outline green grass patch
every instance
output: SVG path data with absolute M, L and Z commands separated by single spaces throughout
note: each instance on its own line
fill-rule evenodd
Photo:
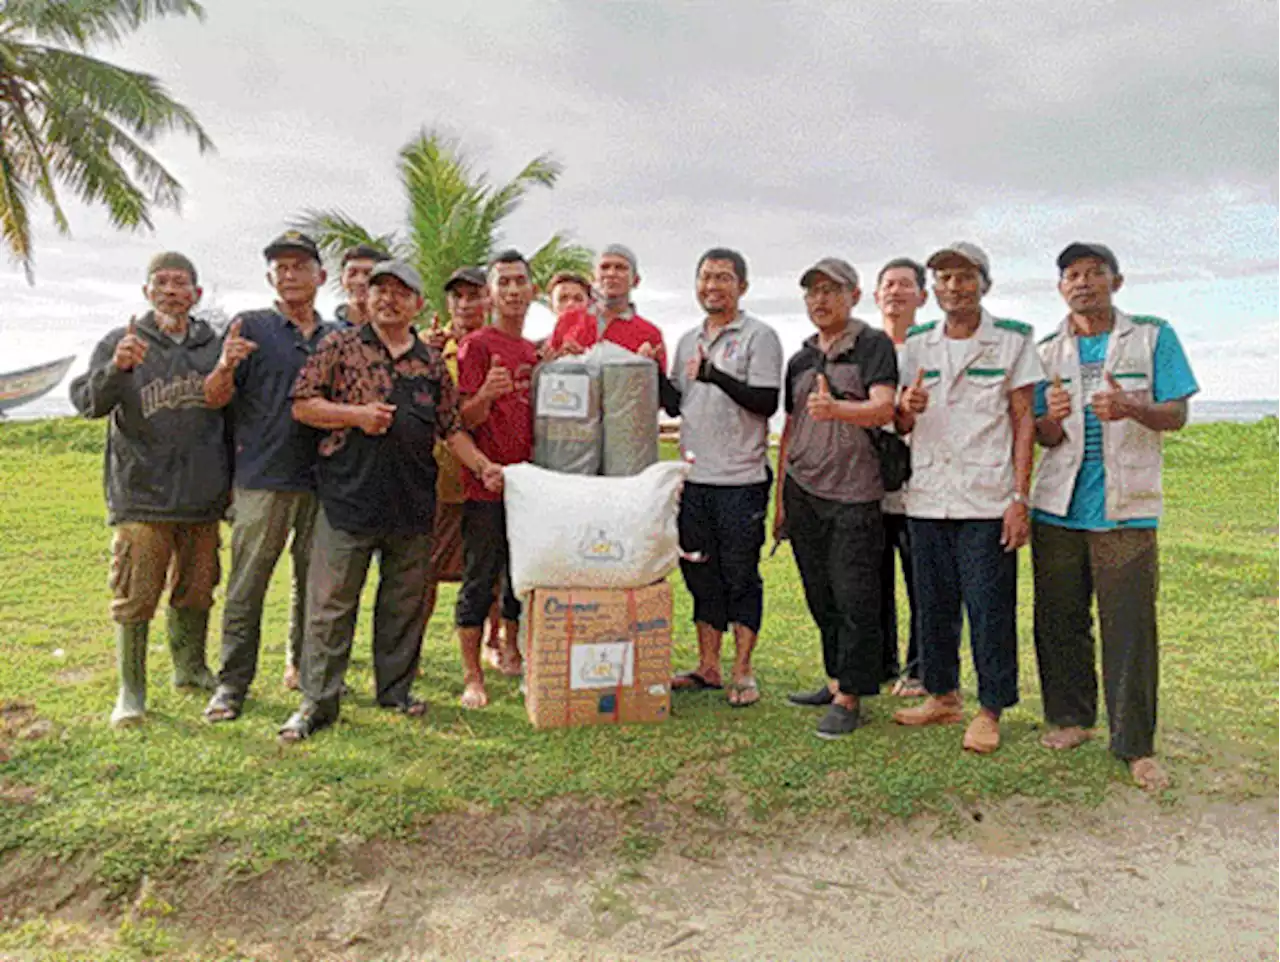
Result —
M 765 562 L 766 617 L 757 659 L 765 700 L 751 711 L 732 710 L 716 692 L 676 697 L 673 717 L 662 726 L 538 732 L 529 727 L 513 681 L 492 679 L 493 707 L 479 714 L 459 710 L 460 666 L 450 620 L 455 588 L 445 587 L 426 639 L 420 693 L 434 704 L 425 722 L 374 709 L 368 649 L 371 591 L 363 607 L 350 683 L 356 693 L 337 728 L 290 750 L 276 745 L 275 730 L 297 703 L 280 685 L 287 611 L 287 561 L 281 564 L 268 599 L 260 673 L 241 721 L 212 728 L 200 722 L 203 697 L 172 692 L 160 618 L 152 630 L 148 725 L 119 734 L 106 726 L 116 683 L 106 580 L 109 539 L 100 492 L 102 425 L 66 420 L 0 426 L 0 690 L 4 700 L 28 702 L 55 730 L 39 740 L 10 739 L 0 762 L 0 852 L 55 857 L 98 856 L 100 879 L 120 888 L 217 851 L 239 872 L 252 875 L 281 860 L 323 861 L 342 845 L 375 838 L 411 838 L 426 818 L 452 811 L 502 811 L 565 796 L 680 807 L 712 821 L 746 826 L 781 814 L 836 813 L 861 824 L 1023 796 L 1070 805 L 1097 803 L 1125 777 L 1100 739 L 1067 756 L 1037 746 L 1040 711 L 1030 627 L 1031 576 L 1025 551 L 1019 580 L 1023 703 L 1009 713 L 1005 745 L 994 759 L 967 757 L 959 749 L 959 729 L 910 731 L 890 725 L 891 698 L 873 700 L 871 726 L 835 744 L 812 737 L 817 715 L 786 706 L 783 695 L 821 680 L 820 649 L 788 550 Z M 1167 440 L 1167 514 L 1161 530 L 1162 749 L 1179 779 L 1179 790 L 1246 796 L 1276 793 L 1277 422 L 1194 426 Z M 676 593 L 676 663 L 690 665 L 695 649 L 687 595 L 680 585 Z M 617 850 L 629 863 L 644 863 L 661 839 L 636 827 L 623 836 Z M 140 930 L 120 937 L 119 952 L 136 952 L 131 944 L 164 934 Z

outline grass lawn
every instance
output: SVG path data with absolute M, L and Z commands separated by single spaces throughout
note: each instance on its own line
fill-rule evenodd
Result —
M 273 737 L 297 699 L 281 689 L 288 563 L 282 563 L 269 595 L 261 670 L 241 721 L 212 728 L 200 722 L 203 697 L 172 692 L 161 618 L 152 628 L 148 725 L 117 734 L 106 725 L 116 686 L 106 578 L 109 539 L 101 495 L 101 425 L 68 420 L 0 426 L 0 704 L 0 860 L 92 857 L 98 879 L 124 891 L 142 877 L 213 856 L 248 875 L 281 860 L 320 861 L 350 839 L 410 838 L 423 820 L 444 812 L 501 810 L 570 795 L 636 805 L 658 803 L 734 825 L 823 811 L 866 823 L 1019 795 L 1066 804 L 1094 804 L 1124 782 L 1124 771 L 1106 752 L 1104 737 L 1067 756 L 1039 748 L 1040 709 L 1031 639 L 1031 577 L 1025 550 L 1020 577 L 1022 704 L 1007 714 L 1006 744 L 994 758 L 976 759 L 959 751 L 960 728 L 908 732 L 889 723 L 893 699 L 873 699 L 870 726 L 834 744 L 812 737 L 817 716 L 787 706 L 782 695 L 820 681 L 820 651 L 788 549 L 765 562 L 766 614 L 757 663 L 765 700 L 752 710 L 731 710 L 718 693 L 677 696 L 672 719 L 659 726 L 534 732 L 512 681 L 491 679 L 492 708 L 475 714 L 459 710 L 460 664 L 450 624 L 454 589 L 446 587 L 427 635 L 419 693 L 434 704 L 426 720 L 412 721 L 371 707 L 367 603 L 358 630 L 352 689 L 341 724 L 298 747 L 282 750 Z M 1167 513 L 1161 532 L 1162 701 L 1160 746 L 1177 780 L 1170 802 L 1184 792 L 1236 797 L 1277 791 L 1277 427 L 1274 419 L 1256 425 L 1196 425 L 1167 441 Z M 691 665 L 694 647 L 687 595 L 677 586 L 676 666 Z M 623 854 L 644 855 L 662 841 L 638 828 L 621 841 Z M 17 735 L 36 716 L 53 724 L 44 738 Z M 972 703 L 972 672 L 964 680 Z

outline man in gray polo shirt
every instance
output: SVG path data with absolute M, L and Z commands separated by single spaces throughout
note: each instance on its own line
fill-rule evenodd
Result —
M 678 523 L 682 547 L 688 556 L 680 565 L 693 601 L 699 651 L 698 668 L 673 678 L 673 689 L 722 688 L 720 653 L 723 634 L 732 623 L 737 652 L 727 696 L 731 706 L 746 707 L 760 699 L 750 660 L 762 620 L 763 584 L 758 571 L 771 478 L 767 457 L 768 419 L 777 410 L 783 357 L 780 339 L 770 327 L 739 309 L 739 301 L 747 289 L 747 265 L 740 253 L 716 247 L 703 254 L 697 266 L 696 293 L 706 319 L 679 339 L 670 378 L 660 377 L 663 405 L 669 415 L 681 417 L 680 451 L 694 462 L 682 496 Z
M 827 683 L 815 692 L 792 695 L 788 700 L 800 706 L 829 706 L 815 733 L 822 738 L 838 738 L 861 727 L 860 698 L 878 693 L 883 671 L 883 646 L 880 617 L 883 534 L 880 501 L 884 494 L 879 459 L 869 429 L 885 426 L 894 416 L 898 372 L 893 344 L 888 335 L 851 315 L 861 293 L 855 268 L 839 258 L 824 258 L 805 271 L 800 280 L 808 315 L 817 330 L 788 362 L 785 379 L 786 422 L 779 450 L 779 488 L 775 503 L 775 534 L 787 528 L 809 609 L 820 632 Z

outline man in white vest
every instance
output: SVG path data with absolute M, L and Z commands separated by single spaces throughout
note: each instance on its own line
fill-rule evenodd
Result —
M 1059 290 L 1070 310 L 1065 320 L 1038 346 L 1046 377 L 1036 391 L 1036 437 L 1044 449 L 1033 490 L 1032 548 L 1035 589 L 1035 640 L 1046 720 L 1052 727 L 1041 743 L 1057 751 L 1074 748 L 1089 739 L 1097 718 L 1097 682 L 1090 602 L 1096 597 L 1100 623 L 1103 687 L 1109 720 L 1111 751 L 1127 763 L 1137 785 L 1149 791 L 1165 788 L 1169 779 L 1153 757 L 1157 709 L 1158 665 L 1156 602 L 1158 564 L 1156 530 L 1161 508 L 1161 433 L 1179 429 L 1186 423 L 1188 398 L 1199 389 L 1175 332 L 1162 318 L 1129 315 L 1113 307 L 1113 296 L 1124 284 L 1115 254 L 1102 244 L 1072 243 L 1058 256 Z
M 983 755 L 999 748 L 1001 713 L 1018 701 L 1016 622 L 1017 549 L 1028 541 L 1028 491 L 1034 450 L 1033 393 L 1043 375 L 1029 324 L 992 316 L 980 303 L 993 282 L 986 253 L 971 243 L 959 242 L 936 252 L 926 263 L 933 274 L 934 297 L 945 318 L 910 329 L 899 371 L 903 387 L 894 424 L 901 434 L 911 434 L 912 476 L 906 495 L 918 611 L 925 702 L 894 714 L 897 723 L 914 726 L 958 723 L 964 719 L 959 688 L 962 611 L 967 614 L 978 685 L 979 709 L 964 733 L 963 748 Z

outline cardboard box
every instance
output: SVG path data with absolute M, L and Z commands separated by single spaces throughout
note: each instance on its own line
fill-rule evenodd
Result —
M 529 604 L 529 633 L 526 644 L 526 708 L 535 728 L 664 721 L 670 713 L 672 593 L 666 581 L 638 589 L 534 589 Z

